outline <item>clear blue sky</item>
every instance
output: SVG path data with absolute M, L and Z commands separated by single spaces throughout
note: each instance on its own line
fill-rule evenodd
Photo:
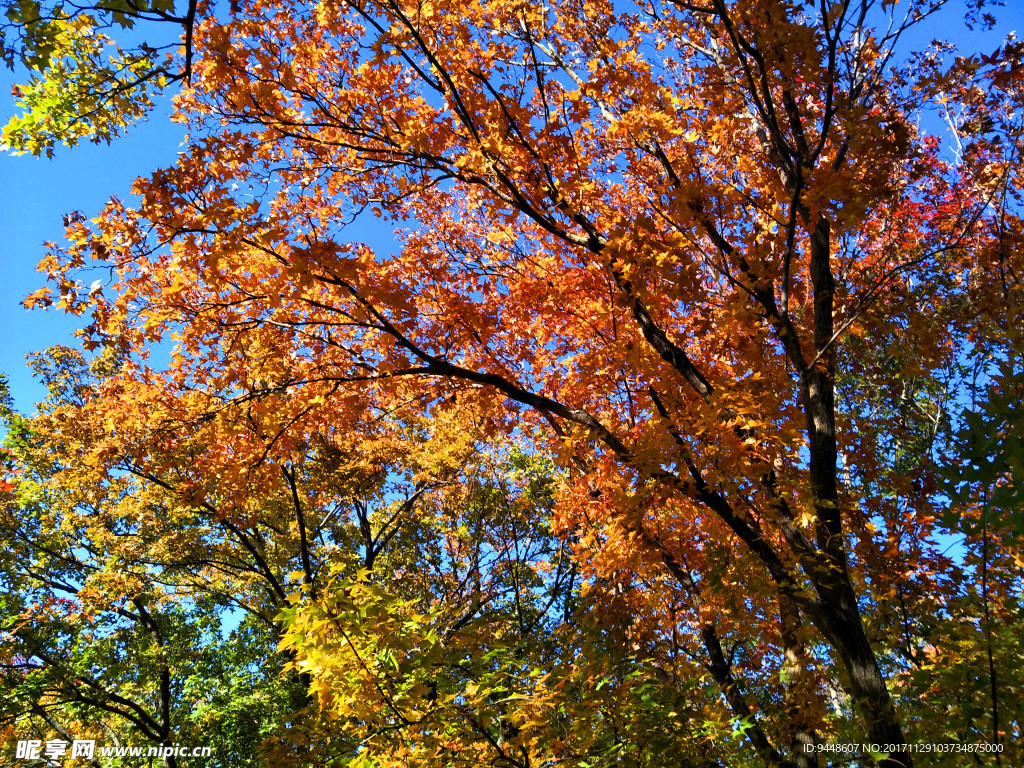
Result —
M 72 335 L 80 320 L 55 311 L 27 311 L 19 304 L 25 295 L 45 285 L 45 276 L 34 270 L 44 252 L 43 241 L 61 241 L 63 230 L 62 218 L 66 213 L 77 210 L 93 218 L 111 195 L 128 199 L 133 179 L 174 162 L 185 130 L 169 120 L 169 103 L 161 103 L 146 123 L 135 127 L 128 135 L 108 145 L 83 144 L 71 149 L 58 148 L 53 159 L 26 155 L 16 156 L 0 151 L 0 263 L 3 271 L 0 280 L 0 370 L 8 374 L 17 408 L 28 413 L 45 392 L 32 378 L 25 365 L 26 354 L 57 344 L 77 345 Z M 9 96 L 14 75 L 0 65 L 0 122 L 5 123 L 14 111 L 14 100 Z

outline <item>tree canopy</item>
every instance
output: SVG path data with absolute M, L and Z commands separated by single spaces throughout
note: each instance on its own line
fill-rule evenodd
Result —
M 158 642 L 150 625 L 209 626 L 229 606 L 252 615 L 251 652 L 295 691 L 287 705 L 270 701 L 247 746 L 253 759 L 300 765 L 765 766 L 1014 764 L 1019 758 L 1022 696 L 1019 408 L 1022 309 L 1020 183 L 1024 49 L 1011 35 L 995 52 L 958 51 L 949 38 L 913 48 L 919 27 L 957 15 L 942 2 L 436 2 L 401 0 L 252 1 L 189 7 L 183 50 L 163 67 L 181 81 L 175 111 L 191 136 L 177 163 L 136 181 L 133 201 L 112 200 L 95 218 L 74 214 L 39 266 L 52 284 L 27 299 L 88 318 L 81 337 L 90 360 L 58 349 L 41 369 L 55 392 L 38 417 L 13 420 L 11 500 L 4 522 L 35 555 L 10 560 L 12 672 L 30 688 L 12 722 L 53 706 L 75 714 L 74 654 L 46 659 L 65 611 L 112 614 L 80 653 L 106 655 L 104 676 L 118 678 L 112 643 L 137 644 L 139 690 L 172 676 L 169 657 L 213 659 L 185 629 Z M 111 69 L 54 42 L 65 39 L 18 5 L 26 62 L 57 83 Z M 6 130 L 29 152 L 106 127 L 75 94 Z M 144 91 L 116 85 L 103 113 L 122 126 L 149 102 Z M 125 10 L 104 4 L 91 11 L 61 6 L 51 16 L 76 29 Z M 145 724 L 161 744 L 190 721 L 167 706 L 167 725 Z M 397 237 L 392 249 L 365 243 L 367 222 Z M 173 8 L 130 6 L 136 18 L 172 17 Z M 992 26 L 983 4 L 971 3 L 966 23 Z M 32 595 L 54 589 L 69 599 L 27 607 Z

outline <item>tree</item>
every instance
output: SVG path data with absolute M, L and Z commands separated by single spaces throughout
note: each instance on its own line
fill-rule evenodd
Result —
M 0 25 L 0 54 L 9 69 L 19 64 L 30 76 L 25 84 L 15 86 L 13 94 L 24 113 L 11 118 L 3 130 L 3 144 L 18 153 L 52 156 L 56 144 L 74 145 L 83 137 L 95 142 L 109 142 L 147 114 L 154 107 L 153 97 L 175 83 L 186 81 L 191 77 L 192 34 L 198 6 L 197 0 L 188 0 L 184 9 L 176 9 L 174 0 L 103 0 L 97 3 L 56 2 L 47 4 L 36 0 L 8 0 L 4 5 L 6 18 Z M 105 30 L 134 28 L 137 22 L 154 35 L 124 50 Z M 165 31 L 168 26 L 180 32 L 177 42 Z M 180 46 L 180 62 L 172 52 Z
M 15 469 L 0 520 L 0 531 L 16 545 L 1 563 L 0 627 L 4 633 L 3 683 L 10 695 L 0 710 L 0 725 L 48 737 L 112 738 L 115 744 L 212 745 L 211 765 L 253 765 L 266 740 L 280 752 L 323 736 L 305 714 L 314 681 L 289 644 L 276 647 L 299 595 L 318 597 L 331 579 L 372 573 L 374 582 L 387 584 L 391 599 L 428 599 L 445 638 L 471 624 L 480 652 L 495 651 L 486 630 L 507 620 L 533 639 L 575 598 L 574 572 L 566 548 L 549 533 L 550 469 L 545 463 L 514 456 L 485 458 L 477 453 L 472 429 L 440 420 L 386 425 L 341 447 L 320 434 L 301 462 L 241 467 L 221 452 L 223 441 L 198 429 L 136 443 L 125 429 L 113 441 L 102 426 L 103 402 L 96 397 L 118 365 L 110 351 L 88 364 L 77 351 L 59 346 L 35 357 L 34 368 L 51 393 L 36 416 L 26 419 L 7 407 L 7 446 Z M 275 422 L 250 410 L 232 428 L 236 438 L 259 436 Z M 194 763 L 165 755 L 167 768 Z M 499 517 L 516 494 L 516 515 Z M 508 644 L 498 633 L 498 652 Z M 240 625 L 227 635 L 225 622 Z
M 944 4 L 804 3 L 498 3 L 325 2 L 310 6 L 260 1 L 201 13 L 193 37 L 193 79 L 177 102 L 194 138 L 177 164 L 137 183 L 135 207 L 113 200 L 97 220 L 71 219 L 66 249 L 54 246 L 41 266 L 57 284 L 60 307 L 92 316 L 85 344 L 119 350 L 125 361 L 91 406 L 111 431 L 101 442 L 149 445 L 142 465 L 165 461 L 158 439 L 172 425 L 204 425 L 226 468 L 301 461 L 319 434 L 371 434 L 384 416 L 400 409 L 505 435 L 556 457 L 565 473 L 551 522 L 590 584 L 616 584 L 648 633 L 647 653 L 663 668 L 671 646 L 694 661 L 687 674 L 726 707 L 744 744 L 765 766 L 816 766 L 813 744 L 836 737 L 877 744 L 889 768 L 933 759 L 906 752 L 907 734 L 928 718 L 889 689 L 920 673 L 927 634 L 895 619 L 886 602 L 896 596 L 918 620 L 936 607 L 959 633 L 970 620 L 940 604 L 954 587 L 936 535 L 941 496 L 914 403 L 939 402 L 940 382 L 984 341 L 1019 356 L 1011 328 L 1021 309 L 1019 183 L 1022 47 L 1012 39 L 990 56 L 952 58 L 948 41 L 910 57 L 899 49 L 908 31 Z M 389 635 L 406 695 L 425 680 L 408 671 L 409 637 L 435 624 L 358 581 L 342 581 L 305 603 L 292 626 L 318 623 L 342 667 Z M 407 228 L 392 255 L 348 239 L 347 222 L 362 211 Z M 952 159 L 921 124 L 934 109 L 948 117 L 958 148 Z M 354 608 L 346 594 L 357 594 L 375 618 L 358 638 L 342 641 Z M 273 430 L 236 431 L 242 413 L 273 419 Z M 145 351 L 172 339 L 168 364 L 151 368 Z M 1020 585 L 1007 577 L 999 600 L 1011 616 Z M 884 435 L 867 421 L 872 412 L 901 414 Z M 992 729 L 992 740 L 1008 749 L 1017 720 Z M 332 712 L 332 687 L 320 686 L 320 711 Z M 104 276 L 86 293 L 86 268 Z M 309 647 L 293 640 L 300 664 Z M 28 303 L 53 301 L 44 290 Z M 694 745 L 701 728 L 685 725 Z
M 0 722 L 23 738 L 98 739 L 114 746 L 203 746 L 214 735 L 219 736 L 207 765 L 250 765 L 262 739 L 277 727 L 286 703 L 287 681 L 279 681 L 280 662 L 275 666 L 275 636 L 249 617 L 228 634 L 225 614 L 247 598 L 242 572 L 233 580 L 234 600 L 219 591 L 212 569 L 232 565 L 228 542 L 216 540 L 216 529 L 195 519 L 190 526 L 164 488 L 146 486 L 120 466 L 99 474 L 76 463 L 82 443 L 90 440 L 90 430 L 70 428 L 64 417 L 86 400 L 103 361 L 87 367 L 79 354 L 65 347 L 37 357 L 34 365 L 51 392 L 39 415 L 29 419 L 7 409 L 5 446 L 16 468 L 0 514 L 0 530 L 11 545 L 0 562 L 0 628 L 4 646 L 0 677 L 6 696 L 0 708 Z M 165 754 L 161 763 L 167 768 L 195 763 Z M 178 523 L 161 529 L 153 523 L 163 514 Z M 108 764 L 96 753 L 92 765 Z

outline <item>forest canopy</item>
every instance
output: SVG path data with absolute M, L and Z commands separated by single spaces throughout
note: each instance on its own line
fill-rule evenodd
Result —
M 7 749 L 21 738 L 161 745 L 211 743 L 211 758 L 162 757 L 164 766 L 693 766 L 1011 766 L 1021 763 L 1024 675 L 1022 386 L 1021 179 L 1024 49 L 1011 33 L 993 50 L 969 50 L 963 29 L 992 31 L 999 9 L 931 0 L 544 2 L 529 0 L 234 0 L 229 4 L 105 0 L 92 5 L 9 0 L 2 44 L 6 60 L 28 74 L 3 137 L 10 151 L 46 155 L 82 140 L 113 141 L 168 93 L 189 136 L 175 163 L 136 180 L 130 198 L 66 216 L 64 237 L 47 243 L 39 268 L 48 283 L 25 300 L 81 317 L 80 343 L 43 350 L 31 362 L 49 394 L 30 417 L 6 399 L 0 577 L 0 729 Z

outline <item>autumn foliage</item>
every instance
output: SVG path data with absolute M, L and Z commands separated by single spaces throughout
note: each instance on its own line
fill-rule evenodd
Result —
M 41 490 L 4 520 L 15 529 L 31 507 L 42 529 L 23 538 L 81 535 L 94 544 L 73 585 L 74 610 L 126 611 L 141 600 L 170 612 L 199 609 L 198 594 L 262 621 L 263 659 L 294 691 L 289 711 L 267 713 L 260 758 L 276 764 L 369 766 L 838 765 L 851 758 L 817 747 L 857 742 L 861 765 L 1015 764 L 1022 720 L 1020 550 L 1010 525 L 1020 467 L 1012 393 L 1020 380 L 1022 283 L 1019 163 L 1024 49 L 1012 39 L 987 56 L 961 56 L 940 40 L 912 54 L 906 42 L 943 4 L 748 2 L 296 2 L 259 0 L 199 8 L 189 28 L 189 77 L 174 103 L 191 136 L 177 163 L 136 182 L 133 201 L 112 200 L 98 217 L 69 216 L 65 244 L 52 244 L 40 267 L 52 284 L 28 299 L 87 317 L 83 340 L 93 364 L 66 350 L 44 370 L 68 370 L 45 411 L 25 424 L 19 455 Z M 972 429 L 1001 447 L 994 471 L 983 448 L 961 464 Z M 19 609 L 20 625 L 58 621 L 47 606 Z M 974 756 L 920 748 L 920 744 L 985 744 Z M 155 653 L 151 684 L 174 673 Z M 170 714 L 153 730 L 165 742 L 176 726 Z M 958 422 L 971 399 L 988 414 Z M 49 582 L 27 570 L 33 590 Z

